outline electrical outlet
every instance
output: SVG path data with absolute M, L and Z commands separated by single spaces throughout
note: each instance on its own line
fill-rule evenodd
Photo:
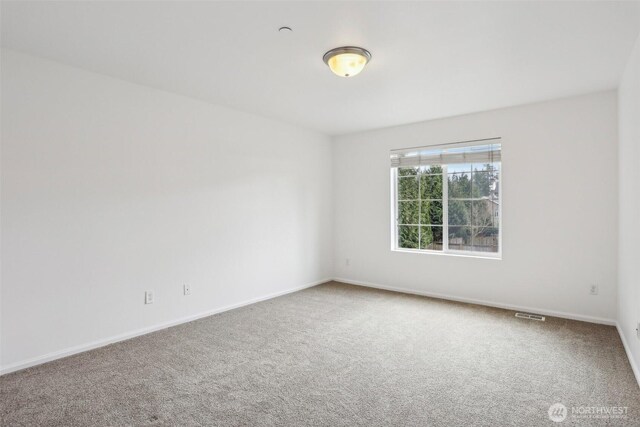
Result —
M 186 296 L 191 295 L 191 288 L 189 284 L 184 284 L 183 287 L 184 295 Z
M 350 259 L 348 258 L 345 259 L 345 264 L 346 266 L 350 266 Z
M 590 287 L 590 294 L 593 295 L 598 295 L 599 289 L 598 290 L 598 285 L 594 284 L 593 283 Z
M 145 304 L 153 304 L 154 302 L 154 295 L 153 291 L 146 291 L 145 294 Z

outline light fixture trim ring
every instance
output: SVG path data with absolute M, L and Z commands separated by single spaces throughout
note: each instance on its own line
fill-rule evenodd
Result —
M 323 55 L 323 60 L 325 64 L 329 65 L 329 60 L 335 56 L 342 54 L 348 53 L 357 54 L 362 56 L 366 58 L 365 64 L 369 62 L 372 56 L 370 52 L 364 48 L 353 46 L 344 46 L 336 48 L 330 50 Z

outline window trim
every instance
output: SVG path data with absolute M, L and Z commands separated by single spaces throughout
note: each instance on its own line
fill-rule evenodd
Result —
M 396 252 L 435 255 L 442 255 L 460 257 L 467 257 L 500 260 L 502 259 L 503 243 L 502 234 L 503 236 L 503 199 L 502 195 L 503 189 L 502 181 L 503 163 L 500 161 L 500 167 L 498 171 L 499 179 L 499 186 L 498 190 L 500 202 L 498 208 L 498 212 L 500 223 L 498 230 L 498 252 L 489 252 L 465 251 L 448 249 L 448 207 L 449 203 L 448 194 L 448 180 L 447 165 L 443 165 L 443 197 L 442 201 L 443 207 L 443 250 L 402 248 L 398 247 L 398 167 L 390 168 L 390 199 L 391 203 L 390 210 L 390 237 L 391 251 Z

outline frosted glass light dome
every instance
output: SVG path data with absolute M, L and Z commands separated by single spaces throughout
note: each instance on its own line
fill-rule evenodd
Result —
M 360 73 L 371 58 L 370 52 L 365 49 L 358 47 L 347 46 L 333 49 L 327 52 L 323 57 L 324 62 L 328 65 L 332 72 L 337 75 L 343 77 L 352 77 Z

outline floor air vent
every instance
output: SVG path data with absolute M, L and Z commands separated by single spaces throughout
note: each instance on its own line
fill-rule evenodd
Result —
M 545 321 L 545 317 L 540 315 L 534 314 L 525 313 L 521 313 L 517 312 L 515 315 L 516 317 L 521 318 L 532 320 L 543 321 Z

